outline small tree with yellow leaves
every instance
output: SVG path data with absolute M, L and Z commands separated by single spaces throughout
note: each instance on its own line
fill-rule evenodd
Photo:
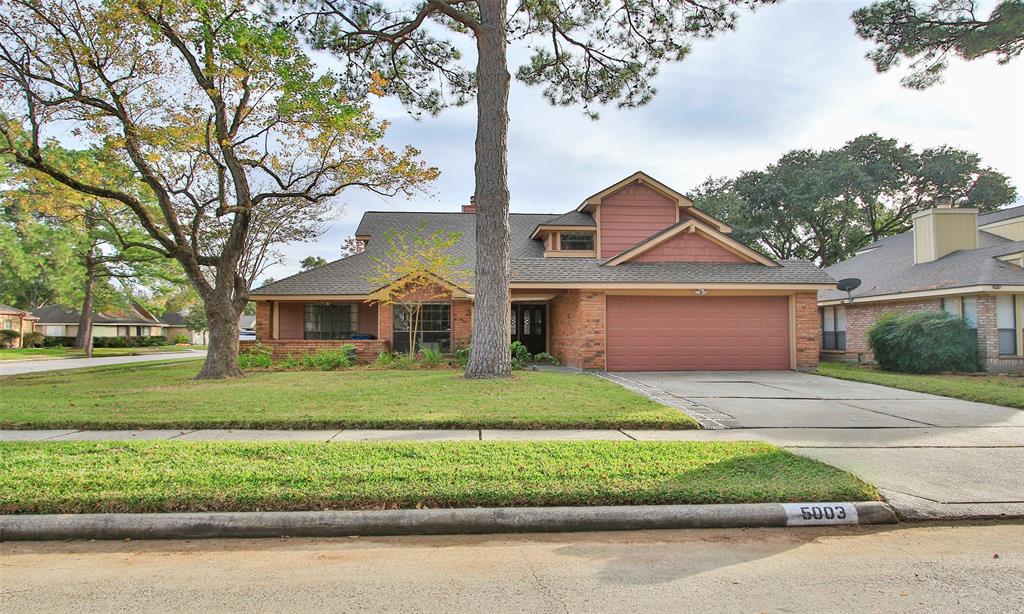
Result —
M 451 253 L 463 233 L 438 230 L 427 233 L 426 223 L 422 222 L 417 229 L 390 230 L 383 235 L 388 247 L 382 256 L 374 258 L 374 275 L 367 279 L 369 283 L 379 287 L 370 300 L 382 306 L 398 306 L 405 312 L 409 326 L 409 356 L 415 356 L 420 332 L 422 310 L 425 304 L 449 297 L 453 289 L 464 288 L 469 278 L 468 272 L 460 267 L 464 260 Z

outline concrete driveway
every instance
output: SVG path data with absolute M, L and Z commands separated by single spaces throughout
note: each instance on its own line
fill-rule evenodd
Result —
M 844 469 L 879 487 L 885 497 L 907 518 L 950 517 L 1024 516 L 1024 411 L 797 372 L 632 372 L 601 375 L 696 417 L 707 430 L 693 433 L 624 431 L 636 439 L 763 439 Z

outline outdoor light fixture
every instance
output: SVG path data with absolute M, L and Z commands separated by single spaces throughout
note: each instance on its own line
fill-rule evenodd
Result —
M 695 290 L 695 294 L 702 296 L 707 294 L 707 289 L 703 288 L 699 288 Z

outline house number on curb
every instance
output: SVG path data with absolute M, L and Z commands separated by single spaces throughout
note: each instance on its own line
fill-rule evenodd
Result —
M 849 503 L 783 503 L 782 505 L 787 515 L 787 526 L 814 525 L 858 524 L 858 515 L 855 506 Z

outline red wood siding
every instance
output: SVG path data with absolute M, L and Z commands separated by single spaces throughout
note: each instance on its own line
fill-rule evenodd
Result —
M 305 303 L 299 302 L 281 302 L 279 305 L 279 323 L 278 327 L 279 335 L 279 339 L 303 339 L 304 335 L 304 309 Z
M 660 262 L 714 262 L 737 263 L 749 262 L 747 260 L 705 237 L 698 234 L 685 231 L 638 256 L 629 260 L 629 262 L 651 263 Z
M 607 296 L 607 333 L 606 337 L 608 370 L 638 371 L 685 370 L 741 370 L 790 369 L 789 297 L 731 297 Z
M 600 245 L 602 258 L 610 258 L 630 248 L 659 231 L 676 223 L 676 202 L 643 184 L 635 183 L 603 199 L 600 206 Z

